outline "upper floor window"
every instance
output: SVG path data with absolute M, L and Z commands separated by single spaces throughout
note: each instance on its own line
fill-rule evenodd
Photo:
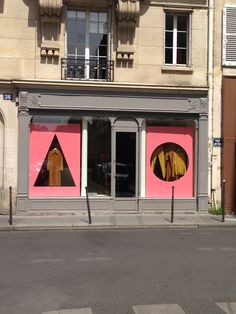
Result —
M 67 56 L 64 60 L 65 77 L 73 79 L 99 79 L 110 80 L 111 70 L 111 63 L 108 59 L 108 16 L 107 12 L 87 11 L 81 11 L 69 10 L 67 13 Z
M 182 65 L 189 66 L 189 46 L 190 48 L 189 40 L 190 42 L 189 36 L 190 14 L 174 13 L 166 12 L 165 17 L 165 64 L 176 65 Z
M 230 66 L 235 67 L 236 65 L 236 21 L 236 5 L 226 5 L 224 6 L 223 17 L 223 45 L 222 62 L 224 66 Z

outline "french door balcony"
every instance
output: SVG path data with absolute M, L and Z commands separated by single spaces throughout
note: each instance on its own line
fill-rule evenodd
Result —
M 62 79 L 73 80 L 95 80 L 114 81 L 114 61 L 107 60 L 106 58 L 99 57 L 94 57 L 87 59 L 81 57 L 79 58 L 74 58 L 71 57 L 67 58 L 62 58 Z
M 67 30 L 66 39 L 67 45 L 66 54 L 67 58 L 62 59 L 62 79 L 85 80 L 96 80 L 113 81 L 113 72 L 114 62 L 110 60 L 109 45 L 109 33 L 110 31 L 108 13 L 104 11 L 74 10 L 68 10 L 67 15 Z

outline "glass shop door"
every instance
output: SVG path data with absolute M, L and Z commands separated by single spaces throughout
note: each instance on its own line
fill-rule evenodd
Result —
M 137 150 L 137 132 L 129 131 L 115 131 L 115 148 L 114 155 L 115 157 L 113 166 L 114 172 L 113 181 L 114 179 L 114 199 L 115 203 L 114 209 L 135 210 L 137 209 Z

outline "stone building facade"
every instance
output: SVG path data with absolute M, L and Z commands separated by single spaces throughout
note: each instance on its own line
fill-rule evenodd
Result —
M 209 9 L 207 0 L 160 1 L 154 0 L 37 0 L 2 0 L 0 7 L 0 35 L 1 39 L 0 58 L 1 73 L 0 82 L 1 135 L 0 166 L 2 173 L 0 181 L 2 193 L 2 213 L 7 211 L 8 186 L 13 186 L 17 214 L 27 214 L 51 211 L 71 211 L 86 210 L 86 191 L 89 196 L 91 208 L 97 210 L 136 212 L 169 210 L 173 191 L 176 210 L 206 211 L 208 207 L 208 180 L 209 174 L 208 151 L 209 146 L 208 91 L 209 84 L 208 51 L 208 17 Z

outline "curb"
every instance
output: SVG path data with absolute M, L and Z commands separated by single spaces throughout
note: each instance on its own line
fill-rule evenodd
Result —
M 194 229 L 205 228 L 235 228 L 236 226 L 235 224 L 230 224 L 218 223 L 213 225 L 208 223 L 204 224 L 194 223 L 196 224 L 170 224 L 148 225 L 87 225 L 83 226 L 73 225 L 57 225 L 59 226 L 51 225 L 46 226 L 44 225 L 35 226 L 37 225 L 19 226 L 15 225 L 9 226 L 0 226 L 0 231 L 36 231 L 53 230 L 57 231 L 62 230 L 68 231 L 89 230 L 116 230 L 123 229 L 121 230 L 128 229 L 182 229 L 186 229 L 190 228 L 191 229 L 196 228 Z
M 0 229 L 0 231 L 14 231 L 14 226 L 1 226 Z

